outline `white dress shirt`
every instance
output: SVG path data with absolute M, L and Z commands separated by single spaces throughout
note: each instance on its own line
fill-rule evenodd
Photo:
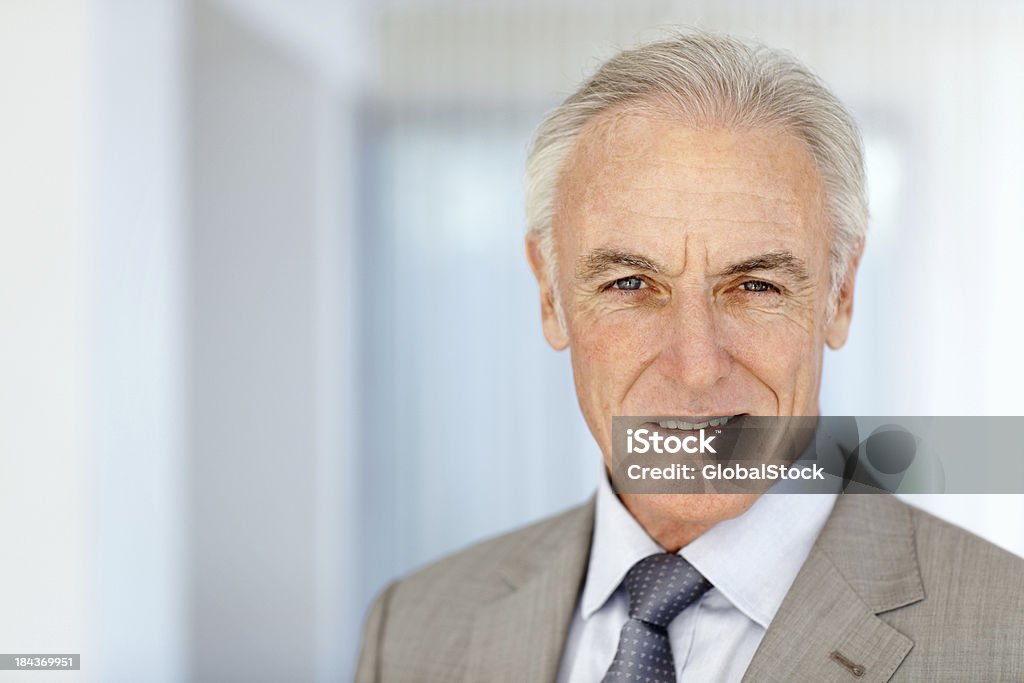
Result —
M 764 635 L 832 510 L 836 494 L 772 494 L 762 495 L 744 515 L 717 524 L 678 552 L 714 585 L 703 597 L 683 611 L 667 628 L 679 682 L 740 681 Z M 622 626 L 628 619 L 628 596 L 622 581 L 635 562 L 664 550 L 649 536 L 618 499 L 603 472 L 597 490 L 594 533 L 587 575 L 569 632 L 559 674 L 559 683 L 594 683 L 601 680 L 614 658 Z

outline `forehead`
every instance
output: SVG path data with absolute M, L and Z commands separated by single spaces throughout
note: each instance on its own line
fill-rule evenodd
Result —
M 804 145 L 789 132 L 771 129 L 733 130 L 721 128 L 696 128 L 670 117 L 646 112 L 620 111 L 602 115 L 590 123 L 581 134 L 560 178 L 555 225 L 564 237 L 584 242 L 627 236 L 642 240 L 698 236 L 714 242 L 824 242 L 826 237 L 821 179 Z

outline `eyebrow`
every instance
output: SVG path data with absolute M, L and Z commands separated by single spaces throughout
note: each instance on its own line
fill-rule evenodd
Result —
M 717 274 L 721 277 L 740 275 L 756 271 L 781 271 L 800 281 L 805 281 L 809 279 L 807 267 L 804 261 L 787 250 L 776 250 L 748 258 L 728 266 Z
M 619 267 L 624 267 L 635 270 L 642 270 L 655 273 L 663 272 L 664 268 L 652 260 L 646 257 L 616 249 L 601 248 L 594 250 L 580 258 L 577 264 L 576 273 L 577 279 L 589 280 L 600 276 L 609 271 Z
M 581 257 L 578 261 L 576 271 L 577 278 L 583 280 L 593 279 L 617 268 L 624 267 L 629 269 L 657 273 L 667 270 L 655 261 L 645 256 L 611 248 L 596 249 Z M 805 262 L 788 250 L 776 250 L 754 256 L 729 265 L 717 273 L 717 277 L 727 277 L 759 271 L 783 271 L 799 281 L 806 281 L 809 277 Z

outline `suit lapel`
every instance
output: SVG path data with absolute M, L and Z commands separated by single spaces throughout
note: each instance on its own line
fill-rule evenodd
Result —
M 593 525 L 594 507 L 592 499 L 544 539 L 525 557 L 506 568 L 503 577 L 508 589 L 506 594 L 481 608 L 475 616 L 467 658 L 465 681 L 551 681 L 557 678 L 562 653 L 588 562 Z
M 916 559 L 912 522 L 905 506 L 890 496 L 880 495 L 839 496 L 835 509 L 765 635 L 744 677 L 744 681 L 840 681 L 865 683 L 888 681 L 911 649 L 914 643 L 876 615 L 924 599 L 923 587 Z

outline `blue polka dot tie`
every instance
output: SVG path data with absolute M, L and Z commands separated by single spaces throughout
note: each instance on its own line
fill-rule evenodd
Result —
M 629 619 L 622 629 L 616 655 L 602 681 L 607 682 L 676 683 L 675 666 L 667 630 L 673 619 L 711 587 L 710 583 L 682 557 L 667 552 L 650 556 L 636 563 L 628 572 L 623 582 L 628 591 L 630 603 Z

